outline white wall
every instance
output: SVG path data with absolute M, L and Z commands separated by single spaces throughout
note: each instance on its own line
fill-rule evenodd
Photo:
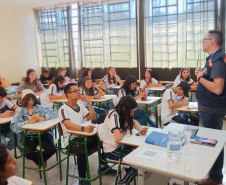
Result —
M 11 82 L 20 82 L 21 78 L 25 76 L 28 68 L 32 68 L 40 71 L 40 68 L 38 66 L 38 54 L 36 45 L 36 37 L 35 18 L 34 13 L 32 9 L 28 7 L 14 6 L 0 6 L 0 73 L 3 77 Z

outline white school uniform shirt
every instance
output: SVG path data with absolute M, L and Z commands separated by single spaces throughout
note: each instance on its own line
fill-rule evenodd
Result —
M 59 110 L 58 113 L 60 121 L 61 126 L 63 131 L 63 141 L 65 148 L 68 144 L 69 133 L 67 133 L 67 129 L 68 130 L 64 124 L 62 123 L 66 120 L 70 120 L 72 124 L 80 125 L 86 121 L 85 118 L 88 116 L 89 112 L 84 106 L 83 104 L 77 103 L 77 109 L 74 109 L 65 103 Z M 79 137 L 80 136 L 76 135 L 73 134 L 71 138 Z
M 173 87 L 175 87 L 179 85 L 182 81 L 185 81 L 179 76 L 178 75 L 174 82 Z M 190 85 L 192 85 L 194 82 L 193 78 L 192 80 L 191 78 L 187 83 Z
M 2 104 L 0 104 L 0 110 L 6 107 L 9 109 L 12 109 L 13 108 L 15 104 L 10 101 L 9 100 L 5 98 Z
M 87 96 L 85 90 L 81 88 L 80 89 L 80 94 L 83 95 Z M 81 101 L 85 107 L 88 107 L 88 105 L 85 101 Z M 94 95 L 97 95 L 98 94 L 98 90 L 94 88 Z
M 64 91 L 62 90 L 61 89 L 58 93 L 57 88 L 55 84 L 51 84 L 46 92 L 46 89 L 40 96 L 40 97 L 42 104 L 47 106 L 51 108 L 52 108 L 53 103 L 50 101 L 49 96 L 49 95 L 60 96 L 64 95 Z
M 178 98 L 177 94 L 172 90 L 174 89 L 167 89 L 164 93 L 162 98 L 161 107 L 161 119 L 163 124 L 167 123 L 168 122 L 174 117 L 177 115 L 177 111 L 174 111 L 171 109 L 169 107 L 168 101 L 171 100 L 175 103 L 177 103 L 179 98 Z
M 145 85 L 147 83 L 144 78 L 140 83 L 140 89 L 142 89 Z M 152 84 L 158 84 L 159 82 L 154 78 L 152 78 Z
M 109 84 L 108 79 L 108 75 L 105 75 L 102 79 L 102 80 L 105 84 L 106 88 L 108 88 L 108 89 L 112 87 L 114 87 L 118 85 L 118 82 L 116 78 L 116 81 L 115 83 L 114 84 L 112 79 L 111 81 L 111 84 Z M 120 77 L 119 76 L 119 78 L 120 78 Z
M 122 97 L 126 96 L 126 91 L 122 88 L 120 88 L 117 93 L 117 96 L 113 98 L 114 107 L 115 106 L 116 106 Z M 140 92 L 136 90 L 135 93 L 135 95 L 136 97 L 139 93 Z M 131 94 L 127 94 L 131 96 L 133 95 Z
M 11 176 L 11 177 L 7 179 L 7 183 L 9 183 L 6 185 L 29 185 L 25 180 L 19 177 L 15 176 Z
M 120 144 L 115 142 L 115 139 L 113 131 L 116 129 L 120 129 L 119 115 L 114 109 L 110 111 L 106 117 L 104 122 L 103 125 L 103 147 L 104 153 L 106 153 L 111 152 L 115 150 L 119 147 L 123 145 Z M 110 114 L 110 118 L 109 116 Z
M 67 76 L 64 77 L 65 81 L 70 81 L 70 78 Z

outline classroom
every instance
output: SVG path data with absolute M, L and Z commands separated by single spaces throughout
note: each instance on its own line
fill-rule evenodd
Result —
M 30 184 L 37 185 L 111 185 L 115 184 L 148 185 L 226 185 L 226 163 L 224 150 L 226 141 L 226 41 L 226 0 L 18 0 L 0 0 L 0 141 L 0 185 L 25 185 Z

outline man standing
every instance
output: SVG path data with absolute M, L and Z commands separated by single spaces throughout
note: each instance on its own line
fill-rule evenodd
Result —
M 197 77 L 198 84 L 196 92 L 196 96 L 198 103 L 198 107 L 199 111 L 200 119 L 204 127 L 209 128 L 215 129 L 222 130 L 223 120 L 226 113 L 226 86 L 225 82 L 226 76 L 226 66 L 225 62 L 226 60 L 226 56 L 225 52 L 221 48 L 223 41 L 223 33 L 219 31 L 211 30 L 213 31 L 209 31 L 203 40 L 203 51 L 209 55 L 206 59 L 206 63 L 204 69 L 196 68 L 195 73 Z M 215 185 L 222 184 L 223 176 L 222 172 L 223 166 L 224 155 L 224 151 L 222 150 L 215 163 L 210 171 L 209 176 L 206 180 L 200 183 L 200 185 Z

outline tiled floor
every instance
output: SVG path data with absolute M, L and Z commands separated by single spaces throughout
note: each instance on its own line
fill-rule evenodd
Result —
M 47 175 L 47 179 L 48 185 L 62 185 L 66 184 L 66 180 L 65 178 L 66 172 L 66 160 L 62 162 L 63 181 L 60 181 L 59 171 L 59 167 L 57 166 L 52 169 L 46 173 Z M 27 170 L 26 171 L 25 178 L 32 181 L 35 185 L 44 185 L 44 180 L 39 178 L 39 174 L 37 171 Z M 97 154 L 93 154 L 89 159 L 90 160 L 90 164 L 91 176 L 93 177 L 98 174 L 97 173 L 98 165 L 97 158 Z M 102 180 L 102 184 L 105 185 L 113 185 L 115 180 L 115 177 L 105 175 Z M 20 159 L 17 159 L 17 170 L 16 175 L 22 177 L 22 158 L 18 158 Z M 74 161 L 72 157 L 71 158 L 70 163 L 70 167 L 69 171 L 73 174 L 77 174 L 77 166 L 74 165 Z M 175 185 L 175 183 L 178 185 L 183 185 L 183 183 L 184 182 L 173 179 L 170 181 L 170 185 Z M 223 168 L 224 177 L 223 184 L 226 185 L 226 159 L 224 162 L 224 170 Z M 74 185 L 78 184 L 78 183 L 77 179 L 71 178 L 69 178 L 69 185 Z M 49 161 L 48 159 L 48 165 L 49 165 L 53 164 L 56 160 L 55 154 Z M 26 160 L 26 164 L 27 164 L 34 167 L 35 166 L 33 162 L 28 160 Z M 97 185 L 99 184 L 99 180 L 97 180 L 92 183 L 92 185 Z M 226 121 L 225 119 L 223 129 L 226 130 Z M 11 151 L 12 156 L 13 155 L 13 151 Z M 225 160 L 226 158 L 226 151 L 225 153 Z M 225 144 L 225 148 L 226 150 L 226 146 Z

